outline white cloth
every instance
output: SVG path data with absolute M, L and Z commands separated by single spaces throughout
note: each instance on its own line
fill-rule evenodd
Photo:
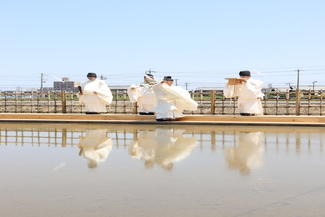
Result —
M 127 91 L 129 97 L 131 102 L 133 103 L 137 102 L 138 110 L 138 112 L 143 112 L 147 113 L 150 112 L 154 112 L 152 108 L 157 105 L 157 100 L 155 92 L 153 90 L 153 85 L 144 83 L 140 83 L 142 84 L 134 84 L 129 87 Z
M 265 95 L 261 92 L 263 86 L 263 82 L 259 80 L 255 80 L 250 78 L 245 83 L 244 81 L 242 85 L 230 85 L 226 84 L 224 88 L 224 95 L 226 98 L 230 98 L 238 96 L 238 112 L 241 113 L 247 113 L 263 115 L 263 111 L 261 101 L 260 99 Z
M 158 100 L 157 105 L 153 109 L 156 113 L 156 117 L 157 119 L 166 118 L 177 118 L 184 117 L 183 113 L 183 110 L 196 110 L 198 105 L 191 97 L 188 91 L 183 89 L 183 88 L 176 86 L 170 86 L 164 83 L 162 84 L 158 84 L 153 87 L 154 92 L 156 93 L 157 99 Z
M 101 80 L 97 80 L 91 81 L 89 80 L 81 84 L 83 94 L 81 95 L 78 94 L 79 98 L 79 102 L 80 104 L 84 104 L 86 108 L 86 112 L 106 112 L 106 105 L 107 105 L 111 104 L 113 97 L 111 92 L 109 88 L 105 82 Z M 96 90 L 97 94 L 92 93 Z

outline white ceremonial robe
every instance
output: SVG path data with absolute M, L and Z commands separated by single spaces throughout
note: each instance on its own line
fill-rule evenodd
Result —
M 79 137 L 80 141 L 78 146 L 80 149 L 80 153 L 83 157 L 89 161 L 89 166 L 92 167 L 96 167 L 98 162 L 104 162 L 108 156 L 112 149 L 113 145 L 112 139 L 109 137 L 107 137 L 107 130 L 99 129 L 97 130 L 86 130 L 86 135 L 83 137 Z
M 84 104 L 86 108 L 86 112 L 107 112 L 106 108 L 106 104 L 107 105 L 111 104 L 113 97 L 111 92 L 109 88 L 105 82 L 101 80 L 97 80 L 91 81 L 89 80 L 81 84 L 83 94 L 81 95 L 78 94 L 79 98 L 79 102 L 80 104 Z M 96 90 L 97 94 L 92 93 Z
M 263 111 L 261 102 L 261 98 L 265 95 L 261 92 L 263 86 L 263 82 L 259 80 L 255 80 L 250 78 L 245 83 L 244 81 L 242 85 L 230 85 L 226 84 L 224 88 L 224 95 L 226 98 L 230 98 L 238 96 L 238 112 L 241 113 L 248 113 L 252 114 L 263 115 Z
M 127 91 L 129 97 L 131 102 L 134 103 L 138 102 L 137 103 L 138 108 L 138 112 L 142 112 L 146 113 L 153 112 L 152 108 L 157 105 L 157 100 L 155 92 L 153 90 L 153 85 L 143 83 L 141 84 L 134 84 L 129 87 Z
M 156 93 L 157 99 L 158 100 L 157 105 L 153 109 L 156 113 L 156 119 L 169 118 L 175 119 L 176 118 L 184 117 L 183 113 L 183 110 L 196 110 L 198 105 L 191 97 L 188 91 L 183 89 L 183 88 L 176 86 L 170 86 L 166 84 L 161 84 L 159 83 L 153 87 L 154 92 Z

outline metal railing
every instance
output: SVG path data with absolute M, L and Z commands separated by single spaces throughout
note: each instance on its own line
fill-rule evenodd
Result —
M 85 113 L 85 107 L 79 104 L 78 100 L 77 93 L 68 93 L 64 91 L 58 92 L 34 92 L 30 93 L 18 92 L 5 92 L 0 93 L 0 113 Z M 317 91 L 305 90 L 307 91 L 298 90 L 294 92 L 287 91 L 285 92 L 264 92 L 265 96 L 262 100 L 264 115 L 324 115 L 325 113 L 323 102 L 325 95 L 322 90 Z M 184 111 L 184 115 L 234 115 L 238 113 L 237 108 L 237 98 L 225 98 L 222 92 L 213 90 L 205 91 L 200 91 L 190 92 L 191 96 L 198 104 L 197 110 L 193 111 Z M 136 104 L 130 102 L 126 91 L 112 91 L 113 95 L 113 100 L 111 105 L 107 106 L 107 112 L 110 114 L 136 114 L 137 108 Z

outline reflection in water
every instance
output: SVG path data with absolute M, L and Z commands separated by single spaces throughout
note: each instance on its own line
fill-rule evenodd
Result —
M 0 124 L 0 145 L 5 146 L 9 145 L 22 146 L 28 145 L 35 146 L 75 147 L 76 145 L 80 150 L 80 155 L 89 161 L 89 168 L 95 168 L 99 162 L 104 162 L 112 150 L 113 146 L 118 149 L 121 148 L 128 150 L 128 155 L 135 159 L 143 161 L 146 168 L 151 168 L 155 165 L 160 165 L 163 169 L 173 169 L 174 163 L 188 156 L 198 142 L 200 150 L 210 149 L 211 152 L 217 152 L 220 146 L 229 169 L 237 169 L 243 174 L 250 174 L 252 168 L 255 168 L 262 164 L 263 153 L 271 150 L 277 153 L 285 152 L 297 155 L 307 153 L 311 154 L 318 153 L 323 153 L 323 142 L 325 139 L 325 129 L 321 128 L 295 127 L 246 127 L 202 126 L 198 127 L 192 126 L 134 126 L 116 125 L 112 126 L 94 125 L 89 130 L 89 125 L 53 125 L 47 128 L 41 127 L 36 124 Z
M 154 164 L 155 153 L 157 146 L 157 141 L 153 139 L 157 134 L 156 130 L 139 130 L 137 134 L 136 131 L 134 135 L 134 139 L 130 144 L 128 151 L 129 155 L 136 159 L 144 161 L 147 168 L 151 168 Z
M 175 216 L 179 217 L 214 216 L 247 216 L 251 217 L 270 216 L 324 216 L 325 210 L 323 202 L 325 198 L 324 150 L 325 127 L 251 127 L 217 126 L 117 125 L 95 124 L 49 124 L 44 127 L 37 124 L 8 123 L 0 125 L 0 165 L 2 165 L 0 179 L 0 190 L 1 216 L 18 217 L 22 216 L 47 217 L 65 216 L 72 217 L 105 216 Z M 96 170 L 86 168 L 84 158 L 88 161 L 91 168 L 99 164 Z M 152 168 L 150 174 L 143 168 Z M 164 171 L 161 167 L 169 171 L 174 167 L 172 173 Z M 237 175 L 238 171 L 246 176 Z M 258 170 L 253 169 L 260 165 Z
M 183 134 L 185 131 L 184 129 L 168 128 L 158 128 L 155 130 L 139 130 L 135 138 L 131 143 L 128 150 L 129 154 L 134 158 L 140 160 L 144 160 L 146 168 L 152 168 L 155 164 L 160 165 L 163 169 L 167 170 L 171 170 L 174 166 L 174 162 L 180 161 L 188 156 L 197 143 L 197 139 L 193 137 L 184 137 Z
M 262 148 L 261 144 L 263 133 L 261 132 L 238 132 L 238 143 L 234 146 L 230 147 L 226 147 L 224 151 L 226 161 L 230 169 L 235 169 L 239 170 L 241 174 L 246 175 L 250 174 L 250 169 L 255 167 L 259 167 L 262 163 L 263 148 Z
M 80 141 L 78 145 L 79 149 L 80 149 L 79 154 L 79 155 L 84 157 L 88 162 L 88 167 L 91 168 L 96 168 L 98 163 L 100 162 L 104 162 L 110 153 L 113 145 L 111 137 L 107 137 L 107 130 L 105 129 L 89 129 L 85 131 L 85 136 L 80 136 Z

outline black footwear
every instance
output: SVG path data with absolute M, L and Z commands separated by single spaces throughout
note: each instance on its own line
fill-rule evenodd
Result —
M 256 114 L 248 113 L 240 113 L 241 116 L 256 116 Z
M 175 119 L 173 118 L 164 118 L 160 119 L 156 119 L 156 121 L 175 121 Z
M 147 112 L 149 113 L 143 112 L 139 112 L 139 115 L 154 115 L 154 112 Z

